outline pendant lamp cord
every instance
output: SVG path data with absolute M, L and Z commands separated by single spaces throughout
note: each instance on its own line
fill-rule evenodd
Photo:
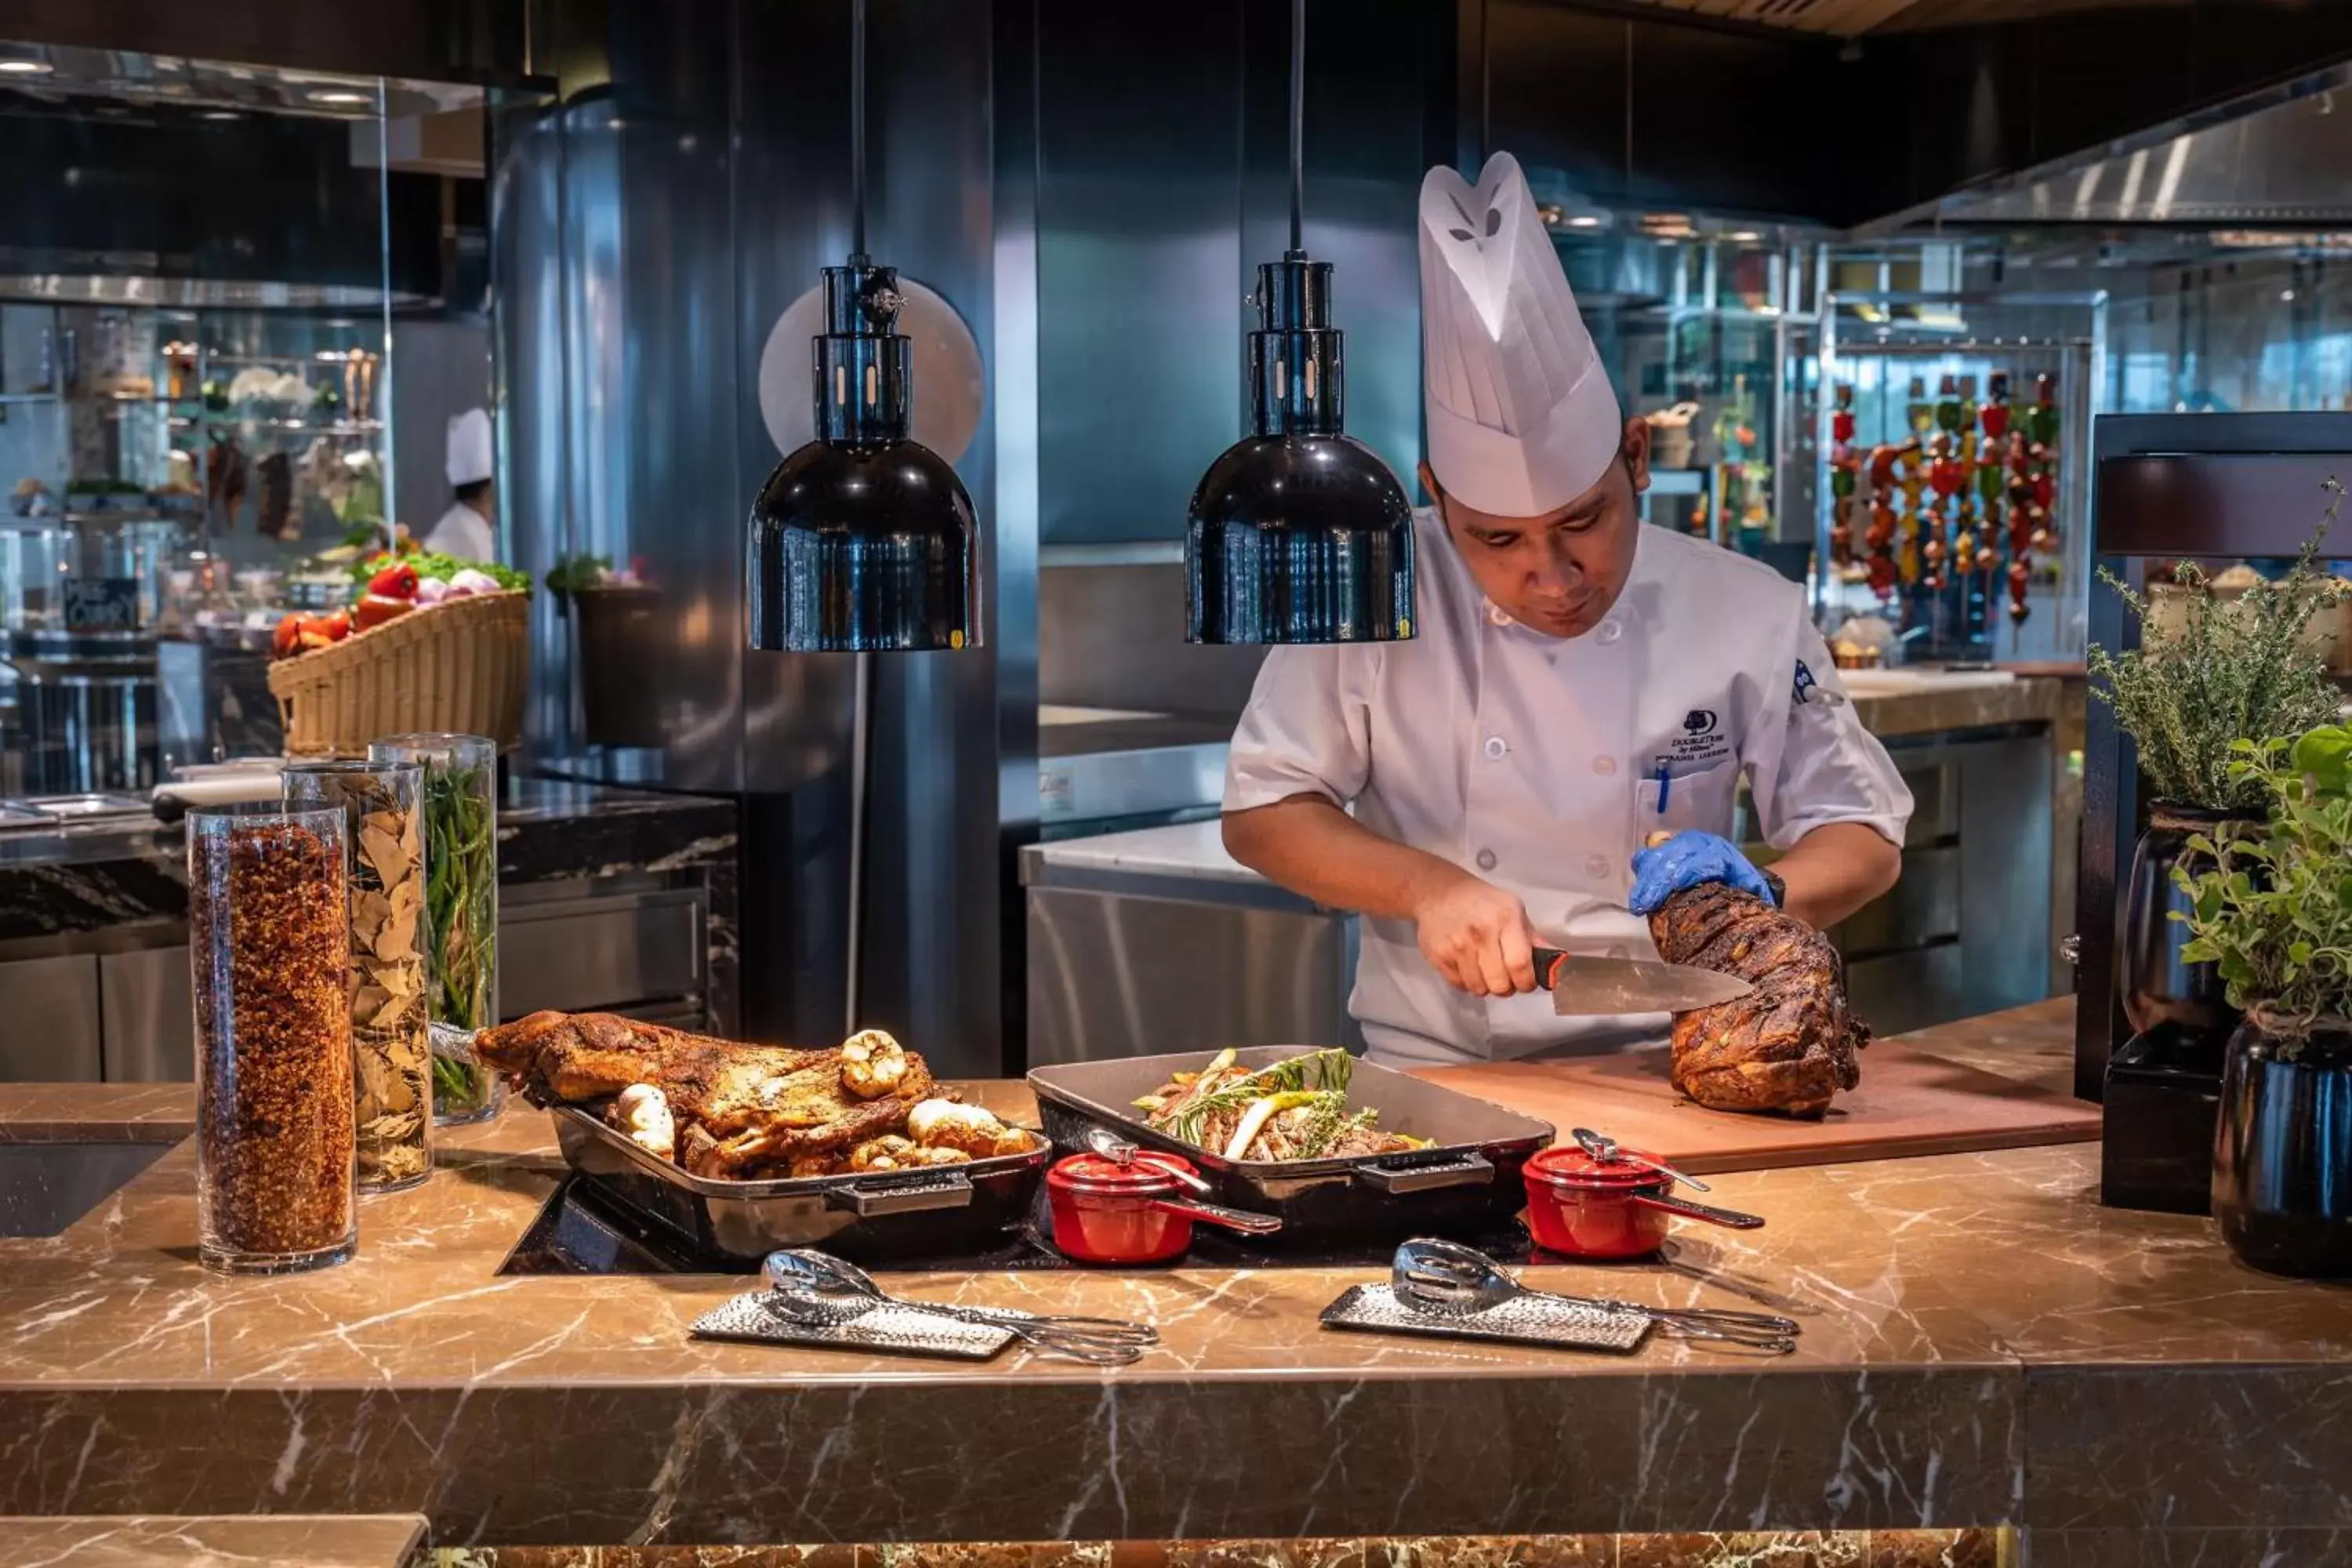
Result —
M 861 1028 L 863 931 L 866 828 L 872 742 L 871 692 L 873 654 L 867 651 L 854 654 L 855 663 L 851 750 L 851 810 L 846 934 L 845 1037 Z
M 1293 0 L 1289 92 L 1289 248 L 1294 254 L 1304 255 L 1303 221 L 1303 157 L 1306 26 L 1306 0 Z
M 852 253 L 862 259 L 866 254 L 866 0 L 852 0 L 851 83 L 851 146 L 853 208 Z
M 847 909 L 845 1035 L 855 1034 L 860 1027 L 866 862 L 866 832 L 870 776 L 872 654 L 859 651 L 855 657 L 851 751 L 849 868 Z M 851 73 L 852 254 L 857 265 L 866 260 L 866 0 L 852 0 Z

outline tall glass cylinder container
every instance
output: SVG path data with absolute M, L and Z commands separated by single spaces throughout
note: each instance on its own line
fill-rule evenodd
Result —
M 344 813 L 350 897 L 350 1017 L 354 1058 L 359 1189 L 363 1192 L 392 1191 L 422 1182 L 431 1170 L 432 1086 L 428 1038 L 425 885 L 421 768 L 415 763 L 307 760 L 289 763 L 281 776 L 288 807 L 333 807 Z
M 196 1039 L 199 1253 L 205 1267 L 236 1274 L 291 1272 L 343 1261 L 355 1250 L 353 1071 L 347 985 L 349 929 L 344 813 L 339 808 L 288 810 L 247 806 L 190 813 L 186 822 L 192 977 Z
M 484 737 L 445 733 L 411 733 L 380 739 L 369 746 L 370 762 L 415 763 L 422 769 L 429 1010 L 431 1020 L 469 1032 L 496 1024 L 498 864 L 496 809 L 496 744 Z M 479 1121 L 497 1115 L 502 1093 L 496 1076 L 476 1061 L 435 1050 L 432 1064 L 435 1120 L 443 1126 Z

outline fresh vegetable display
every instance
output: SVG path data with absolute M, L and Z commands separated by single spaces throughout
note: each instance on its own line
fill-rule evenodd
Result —
M 489 582 L 488 588 L 476 587 L 473 592 L 529 590 L 532 581 L 528 574 L 494 563 L 471 561 L 440 552 L 404 548 L 397 552 L 378 551 L 362 557 L 350 568 L 355 587 L 366 587 L 382 571 L 400 563 L 415 568 L 419 582 L 434 578 L 445 584 L 452 584 L 462 574 L 470 573 Z
M 359 595 L 352 609 L 321 616 L 289 615 L 280 621 L 272 637 L 272 657 L 290 658 L 328 647 L 355 633 L 372 630 L 413 611 L 471 596 L 530 589 L 529 575 L 491 563 L 473 563 L 439 553 L 404 550 L 397 552 L 379 551 L 359 556 L 349 568 Z

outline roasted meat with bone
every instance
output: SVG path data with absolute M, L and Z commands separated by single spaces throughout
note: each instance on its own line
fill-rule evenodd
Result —
M 1675 1088 L 1701 1105 L 1720 1110 L 1776 1110 L 1810 1118 L 1823 1115 L 1836 1091 L 1856 1088 L 1860 1078 L 1856 1053 L 1871 1038 L 1868 1027 L 1851 1015 L 1839 955 L 1824 935 L 1760 900 L 1715 882 L 1676 892 L 1649 917 L 1653 939 L 1663 959 L 1738 975 L 1754 985 L 1751 994 L 1674 1017 L 1671 1079 Z
M 761 1047 L 709 1037 L 611 1015 L 544 1012 L 476 1035 L 475 1052 L 539 1104 L 612 1102 L 616 1124 L 650 1149 L 664 1128 L 657 1110 L 665 1106 L 674 1127 L 674 1158 L 697 1174 L 736 1177 L 829 1162 L 862 1143 L 905 1130 L 910 1110 L 937 1090 L 923 1059 L 879 1031 L 865 1031 L 843 1047 L 813 1051 Z M 635 1089 L 658 1090 L 659 1105 Z

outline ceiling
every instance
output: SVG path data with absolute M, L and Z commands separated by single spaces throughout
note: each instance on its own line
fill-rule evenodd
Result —
M 1872 32 L 1912 31 L 2045 17 L 2060 13 L 2135 6 L 2175 9 L 2187 0 L 1639 0 L 1656 8 L 1841 37 L 1854 37 Z

